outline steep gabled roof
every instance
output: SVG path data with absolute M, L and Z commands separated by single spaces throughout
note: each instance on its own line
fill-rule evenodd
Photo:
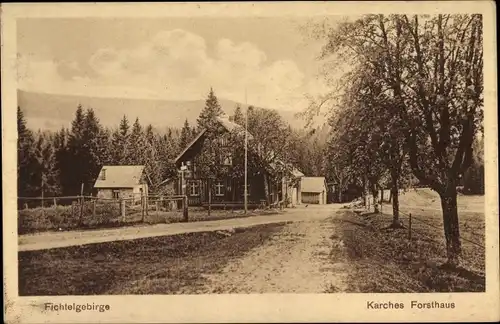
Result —
M 198 134 L 191 142 L 187 144 L 185 148 L 178 155 L 174 160 L 175 163 L 177 163 L 180 158 L 195 144 L 200 140 L 205 133 L 206 131 L 206 129 L 202 129 Z
M 216 117 L 217 121 L 229 132 L 235 132 L 238 134 L 244 135 L 245 129 L 245 127 L 238 124 L 230 120 L 229 119 L 226 115 L 224 115 Z M 248 140 L 249 139 L 253 139 L 253 137 L 251 133 L 247 131 Z
M 246 129 L 242 126 L 229 120 L 229 118 L 225 115 L 216 117 L 216 119 L 225 130 L 229 132 L 235 132 L 244 135 Z M 203 128 L 198 134 L 183 150 L 175 159 L 174 162 L 177 163 L 182 156 L 201 139 L 207 130 Z M 249 140 L 253 139 L 253 137 L 247 130 L 247 135 Z
M 101 168 L 101 172 L 98 178 L 95 183 L 94 188 L 131 188 L 139 184 L 143 175 L 144 167 L 143 165 L 114 165 L 110 166 L 104 166 Z M 101 176 L 104 169 L 106 179 L 102 180 Z
M 325 177 L 302 177 L 301 180 L 301 191 L 304 192 L 320 193 L 324 191 L 326 191 L 326 181 Z

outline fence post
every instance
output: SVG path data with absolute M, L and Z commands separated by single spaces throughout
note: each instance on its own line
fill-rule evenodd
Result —
M 92 214 L 94 218 L 96 215 L 96 201 L 98 200 L 94 199 L 93 202 L 93 210 Z
M 413 239 L 412 238 L 411 232 L 412 222 L 412 216 L 410 212 L 409 214 L 409 240 Z
M 149 207 L 148 202 L 148 196 L 146 195 L 144 196 L 145 204 L 145 213 L 147 217 L 149 215 L 148 211 Z
M 125 212 L 125 200 L 122 199 L 124 198 L 120 198 L 120 207 L 122 219 L 123 222 L 125 222 L 126 213 Z
M 145 220 L 145 199 L 143 195 L 141 193 L 141 211 L 142 221 L 144 224 Z
M 82 195 L 79 200 L 80 200 L 80 225 L 84 224 L 83 223 L 83 219 L 84 205 L 84 199 Z
M 188 201 L 187 196 L 183 196 L 183 218 L 185 222 L 188 222 Z
M 53 206 L 56 207 L 57 206 L 56 202 L 56 198 L 54 196 L 53 201 Z

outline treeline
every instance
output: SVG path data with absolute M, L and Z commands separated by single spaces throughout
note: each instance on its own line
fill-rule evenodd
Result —
M 449 264 L 455 266 L 460 262 L 461 247 L 457 203 L 457 193 L 461 190 L 468 193 L 484 193 L 483 138 L 483 56 L 482 15 L 365 15 L 353 21 L 346 21 L 317 34 L 325 40 L 322 58 L 338 58 L 342 64 L 352 67 L 342 78 L 342 94 L 333 93 L 320 101 L 319 106 L 330 100 L 337 99 L 330 120 L 332 128 L 327 150 L 329 164 L 328 168 L 341 186 L 354 181 L 360 185 L 366 196 L 371 193 L 377 201 L 379 189 L 390 186 L 393 198 L 393 227 L 400 227 L 398 199 L 398 189 L 411 184 L 428 187 L 437 192 L 441 200 L 446 247 Z
M 215 93 L 211 90 L 196 125 L 190 125 L 186 119 L 182 128 L 155 129 L 152 125 L 142 125 L 137 117 L 132 124 L 125 114 L 116 127 L 106 127 L 102 125 L 92 108 L 78 106 L 70 128 L 62 128 L 56 132 L 39 130 L 35 132 L 29 129 L 21 106 L 17 111 L 18 135 L 18 196 L 22 197 L 76 195 L 83 189 L 83 194 L 91 194 L 94 184 L 102 165 L 145 165 L 145 172 L 153 191 L 159 190 L 163 180 L 178 176 L 172 161 L 198 133 L 202 127 L 209 127 L 215 117 L 223 114 Z M 249 107 L 249 129 L 260 143 L 277 154 L 272 156 L 291 163 L 308 175 L 319 175 L 322 171 L 321 167 L 315 167 L 315 162 L 311 160 L 312 155 L 321 158 L 322 152 L 319 144 L 313 147 L 308 144 L 314 141 L 310 134 L 295 130 L 285 123 L 276 111 Z M 244 113 L 239 105 L 230 117 L 234 122 L 244 125 Z M 214 162 L 207 160 L 207 165 Z
M 191 139 L 194 133 L 187 123 L 182 131 L 174 128 L 170 128 L 161 133 L 150 125 L 143 126 L 137 117 L 132 125 L 124 115 L 116 128 L 103 127 L 91 107 L 85 110 L 82 106 L 78 106 L 70 129 L 64 127 L 56 132 L 38 130 L 34 132 L 26 127 L 26 120 L 20 107 L 17 112 L 18 132 L 18 195 L 27 197 L 34 196 L 42 196 L 75 195 L 80 193 L 83 187 L 83 194 L 91 194 L 94 183 L 102 165 L 145 165 L 147 175 L 152 184 L 153 188 L 163 180 L 175 174 L 175 169 L 170 162 L 179 151 L 181 135 L 184 134 L 183 142 Z

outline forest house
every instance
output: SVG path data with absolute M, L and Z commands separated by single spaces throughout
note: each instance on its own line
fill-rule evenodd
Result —
M 206 129 L 201 130 L 198 134 L 183 150 L 174 161 L 178 169 L 179 175 L 176 185 L 177 194 L 187 194 L 189 206 L 209 206 L 209 200 L 212 207 L 221 207 L 242 208 L 244 204 L 244 144 L 245 128 L 223 116 L 216 119 L 217 132 L 211 132 Z M 259 146 L 254 143 L 253 136 L 247 132 L 247 136 L 249 143 L 248 158 L 247 192 L 249 209 L 269 205 L 276 205 L 286 199 L 288 194 L 292 192 L 297 193 L 287 186 L 296 186 L 296 182 L 291 181 L 299 173 L 279 171 L 276 165 L 279 163 L 265 163 L 255 151 Z

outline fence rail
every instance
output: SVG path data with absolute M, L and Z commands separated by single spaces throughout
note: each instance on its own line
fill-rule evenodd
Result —
M 412 237 L 412 231 L 420 234 L 424 234 L 417 230 L 412 227 L 412 221 L 416 221 L 420 223 L 430 227 L 438 230 L 442 230 L 442 228 L 430 223 L 415 215 L 411 213 L 406 213 L 400 210 L 399 211 L 399 215 L 403 215 L 408 217 L 408 236 L 410 241 Z M 478 243 L 474 241 L 470 240 L 462 235 L 461 235 L 460 239 L 470 243 L 483 249 L 484 251 L 485 247 L 485 246 Z M 468 232 L 463 232 L 460 234 L 471 234 L 478 235 L 477 233 L 470 231 L 472 232 L 466 233 Z

